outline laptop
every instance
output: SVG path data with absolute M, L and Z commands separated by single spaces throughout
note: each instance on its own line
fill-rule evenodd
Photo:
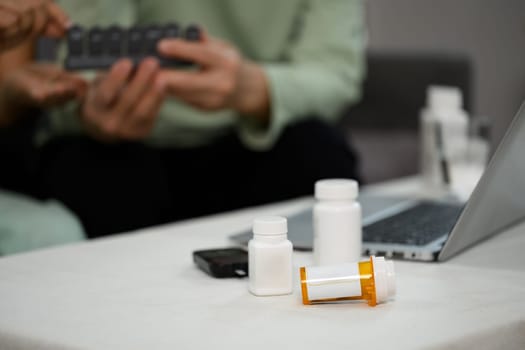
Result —
M 477 185 L 466 203 L 446 201 L 426 201 L 364 196 L 359 199 L 363 207 L 363 254 L 385 256 L 389 258 L 428 261 L 443 261 L 525 219 L 525 101 L 509 127 Z M 289 238 L 297 250 L 311 250 L 313 243 L 312 211 L 308 210 L 289 217 Z M 231 236 L 235 242 L 246 244 L 252 235 L 249 231 Z

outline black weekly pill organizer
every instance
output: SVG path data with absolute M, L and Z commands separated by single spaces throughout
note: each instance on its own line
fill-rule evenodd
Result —
M 191 66 L 191 62 L 161 57 L 157 51 L 157 45 L 160 40 L 167 38 L 180 38 L 190 41 L 199 41 L 201 37 L 201 32 L 198 26 L 194 25 L 183 27 L 176 23 L 164 24 L 166 25 L 134 26 L 126 28 L 114 25 L 106 28 L 99 27 L 85 28 L 76 24 L 67 31 L 67 54 L 64 65 L 67 70 L 100 69 L 107 69 L 120 58 L 130 58 L 135 66 L 147 57 L 156 57 L 162 67 L 171 68 L 177 68 Z

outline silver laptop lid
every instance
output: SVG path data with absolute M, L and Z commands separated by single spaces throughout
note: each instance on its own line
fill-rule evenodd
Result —
M 465 208 L 438 257 L 440 261 L 445 260 L 477 242 L 487 238 L 514 224 L 525 219 L 525 102 L 524 102 L 507 131 L 471 196 Z

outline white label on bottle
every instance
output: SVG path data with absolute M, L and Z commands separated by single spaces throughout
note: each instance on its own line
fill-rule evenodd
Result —
M 331 266 L 310 267 L 306 268 L 306 282 L 309 300 L 319 300 L 335 298 L 352 297 L 361 295 L 361 286 L 359 270 L 357 263 L 350 263 Z

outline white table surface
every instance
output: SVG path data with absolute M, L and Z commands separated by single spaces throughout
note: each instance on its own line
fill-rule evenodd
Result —
M 309 198 L 239 211 L 135 232 L 129 234 L 25 254 L 0 259 L 0 349 L 184 349 L 188 348 L 245 349 L 360 349 L 365 348 L 446 349 L 480 348 L 525 349 L 525 223 L 482 243 L 445 263 L 395 262 L 398 292 L 395 300 L 373 308 L 361 303 L 302 306 L 298 281 L 293 295 L 276 297 L 255 297 L 247 292 L 247 279 L 212 279 L 196 268 L 192 261 L 192 250 L 229 246 L 228 234 L 248 228 L 254 216 L 270 214 L 288 215 L 312 204 Z M 311 262 L 311 253 L 294 253 L 294 263 L 297 267 Z

